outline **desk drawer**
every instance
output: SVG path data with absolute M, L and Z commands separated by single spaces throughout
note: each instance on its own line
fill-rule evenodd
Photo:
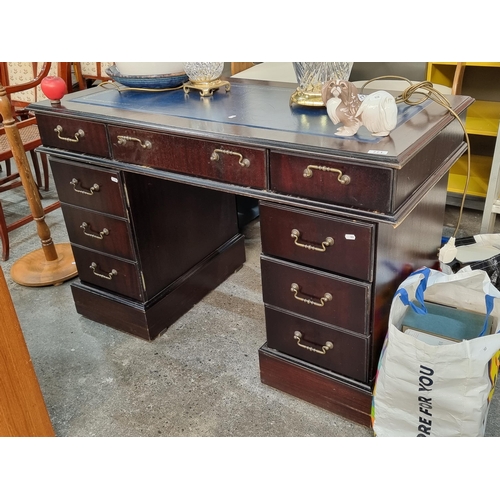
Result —
M 80 279 L 83 281 L 137 300 L 143 300 L 143 296 L 142 289 L 140 285 L 139 272 L 136 264 L 94 251 L 83 248 L 76 245 L 72 245 L 73 252 L 77 266 Z
M 71 242 L 90 249 L 99 251 L 130 260 L 136 260 L 132 245 L 129 224 L 126 220 L 110 216 L 96 212 L 61 203 L 63 213 L 69 237 Z
M 261 261 L 263 303 L 344 329 L 361 334 L 369 335 L 370 304 L 371 300 L 371 285 L 283 261 L 262 255 Z
M 43 146 L 84 153 L 106 158 L 110 157 L 105 124 L 65 118 L 57 116 L 48 116 L 41 114 L 37 116 L 37 122 Z
M 101 212 L 122 217 L 126 216 L 123 200 L 123 189 L 119 172 L 51 157 L 50 163 L 59 198 L 63 202 Z
M 323 158 L 306 157 L 270 152 L 270 185 L 272 190 L 278 192 L 330 203 L 383 213 L 391 213 L 391 201 L 394 193 L 393 182 L 394 169 L 388 168 L 356 165 L 324 160 Z
M 248 187 L 266 189 L 266 150 L 212 142 L 129 128 L 109 126 L 109 131 L 113 154 L 115 160 L 142 165 L 164 170 L 182 173 Z
M 285 207 L 278 207 L 274 205 L 261 202 L 260 207 L 260 212 L 262 247 L 264 253 L 366 281 L 373 281 L 373 271 L 374 225 L 336 217 Z
M 267 338 L 268 347 L 302 360 L 362 382 L 367 382 L 367 368 L 369 364 L 369 338 L 354 335 L 293 315 L 266 306 L 265 311 Z

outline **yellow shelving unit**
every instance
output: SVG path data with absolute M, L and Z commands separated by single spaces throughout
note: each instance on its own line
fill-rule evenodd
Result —
M 469 134 L 475 134 L 496 137 L 498 133 L 500 114 L 500 102 L 478 100 L 473 103 L 467 112 L 466 125 L 466 129 Z
M 471 173 L 467 193 L 470 196 L 481 198 L 485 197 L 487 192 L 492 162 L 492 158 L 487 156 L 475 155 L 471 155 Z M 465 188 L 467 176 L 467 155 L 464 155 L 455 163 L 449 173 L 448 188 L 448 192 L 462 196 Z
M 471 142 L 471 174 L 467 194 L 468 198 L 484 200 L 487 196 L 488 186 L 492 168 L 492 161 L 496 138 L 498 134 L 500 118 L 500 87 L 498 83 L 500 79 L 500 62 L 462 62 L 464 69 L 462 79 L 454 93 L 475 97 L 476 101 L 468 108 L 465 126 Z M 452 87 L 459 63 L 453 62 L 429 62 L 427 69 L 427 80 L 434 83 Z M 449 193 L 462 195 L 465 187 L 467 172 L 467 160 L 465 155 L 450 170 L 448 189 Z

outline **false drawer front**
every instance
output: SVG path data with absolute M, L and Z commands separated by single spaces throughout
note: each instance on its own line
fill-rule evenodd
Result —
M 126 217 L 122 184 L 119 172 L 51 157 L 51 167 L 59 198 L 63 202 L 101 212 L 122 217 Z
M 266 254 L 282 258 L 367 281 L 373 281 L 373 254 L 375 229 L 373 224 L 363 223 L 341 218 L 261 202 L 260 211 L 262 251 Z
M 126 261 L 72 244 L 73 252 L 81 281 L 106 289 L 137 300 L 143 300 L 143 293 L 140 285 L 139 272 L 135 263 Z
M 306 157 L 270 152 L 270 184 L 271 190 L 281 193 L 303 197 L 324 202 L 383 213 L 390 213 L 392 205 L 394 169 L 389 168 L 365 166 L 329 161 L 322 158 Z
M 177 172 L 248 187 L 266 189 L 266 150 L 212 142 L 129 128 L 109 126 L 109 133 L 112 146 L 113 158 L 119 161 L 147 166 L 168 171 Z
M 263 303 L 347 330 L 361 334 L 369 335 L 370 304 L 371 288 L 369 284 L 352 280 L 262 255 L 261 261 Z
M 362 382 L 367 382 L 367 368 L 369 364 L 369 337 L 358 336 L 300 317 L 266 306 L 265 315 L 268 347 L 302 360 Z
M 55 116 L 48 116 L 41 114 L 37 114 L 37 122 L 42 142 L 44 146 L 84 153 L 106 158 L 110 158 L 110 155 L 105 125 L 100 123 L 71 119 Z
M 75 244 L 130 260 L 135 260 L 135 256 L 132 245 L 129 225 L 128 221 L 93 211 L 62 203 L 61 205 L 70 241 Z

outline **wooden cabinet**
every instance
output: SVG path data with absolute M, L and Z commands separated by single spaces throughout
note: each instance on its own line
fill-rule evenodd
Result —
M 373 260 L 376 244 L 375 240 L 376 226 L 371 223 L 327 215 L 315 212 L 274 205 L 262 202 L 260 206 L 262 253 L 353 278 L 371 282 L 373 278 Z
M 380 353 L 385 338 L 391 299 L 398 286 L 408 274 L 421 266 L 434 267 L 442 231 L 446 194 L 447 176 L 442 176 L 438 182 L 400 223 L 394 226 L 374 221 L 364 221 L 356 218 L 331 216 L 265 202 L 260 202 L 262 247 L 261 267 L 263 300 L 265 305 L 267 344 L 259 350 L 262 381 L 364 425 L 369 425 L 373 385 Z M 345 392 L 342 398 L 332 398 L 331 393 Z
M 261 212 L 262 253 L 261 262 L 263 299 L 265 306 L 267 347 L 365 383 L 369 382 L 370 317 L 372 284 L 361 280 L 372 278 L 373 258 L 372 246 L 374 233 L 372 226 L 332 217 L 326 217 L 305 211 L 293 210 L 262 202 L 260 206 Z M 357 359 L 355 364 L 350 363 L 349 359 Z M 354 308 L 359 314 L 351 314 Z
M 465 124 L 471 145 L 471 164 L 470 179 L 467 191 L 468 200 L 474 207 L 474 201 L 480 202 L 476 206 L 481 206 L 487 194 L 495 143 L 498 133 L 500 117 L 500 90 L 498 84 L 500 80 L 500 62 L 464 62 L 463 67 L 462 83 L 456 88 L 456 93 L 474 97 L 475 101 L 468 110 Z M 432 82 L 452 87 L 453 82 L 457 75 L 457 62 L 429 62 L 427 72 L 427 79 Z M 460 197 L 464 192 L 467 176 L 467 155 L 465 155 L 450 169 L 448 189 L 451 199 Z
M 199 188 L 104 167 L 91 163 L 58 158 L 55 154 L 51 158 L 51 166 L 81 283 L 71 285 L 78 310 L 89 317 L 151 341 L 208 292 L 215 283 L 219 283 L 240 266 L 244 260 L 243 238 L 238 233 L 236 204 L 234 195 Z M 222 260 L 226 265 L 217 264 L 219 274 L 213 276 L 212 261 Z M 163 308 L 170 311 L 161 322 L 156 317 Z M 184 282 L 188 282 L 196 291 L 186 293 Z M 51 122 L 42 119 L 44 131 L 50 130 Z M 229 251 L 235 245 L 237 250 Z
M 96 88 L 66 96 L 58 106 L 47 102 L 34 105 L 44 146 L 40 149 L 49 155 L 80 277 L 71 287 L 77 311 L 89 318 L 151 341 L 244 263 L 244 242 L 238 228 L 235 198 L 239 195 L 259 200 L 262 245 L 261 270 L 267 341 L 258 351 L 261 382 L 369 426 L 375 372 L 386 333 L 391 300 L 399 284 L 416 268 L 436 265 L 443 225 L 448 170 L 466 149 L 461 128 L 455 119 L 436 103 L 428 102 L 419 109 L 403 109 L 401 123 L 387 138 L 339 138 L 323 109 L 304 109 L 289 106 L 294 85 L 238 81 L 225 93 L 216 92 L 210 99 L 180 91 L 152 94 L 132 92 L 118 98 L 115 90 Z M 461 96 L 450 96 L 454 111 L 463 115 L 473 99 Z
M 216 142 L 198 140 L 175 135 L 156 133 L 144 130 L 109 126 L 109 133 L 112 146 L 113 156 L 116 160 L 142 165 L 146 165 L 160 169 L 217 180 L 221 180 L 243 186 L 265 189 L 266 185 L 266 160 L 265 149 L 245 148 L 238 145 Z
M 89 121 L 82 121 L 78 119 L 68 119 L 64 117 L 58 117 L 56 121 L 49 120 L 43 130 L 40 130 L 40 134 L 43 144 L 47 146 L 75 152 L 92 154 L 101 157 L 110 157 L 105 126 L 102 124 Z

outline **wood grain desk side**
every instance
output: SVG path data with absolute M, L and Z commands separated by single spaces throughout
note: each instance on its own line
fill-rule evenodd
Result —
M 39 384 L 10 294 L 2 269 L 0 267 L 0 299 L 2 320 L 0 324 L 0 437 L 53 437 L 54 433 Z

